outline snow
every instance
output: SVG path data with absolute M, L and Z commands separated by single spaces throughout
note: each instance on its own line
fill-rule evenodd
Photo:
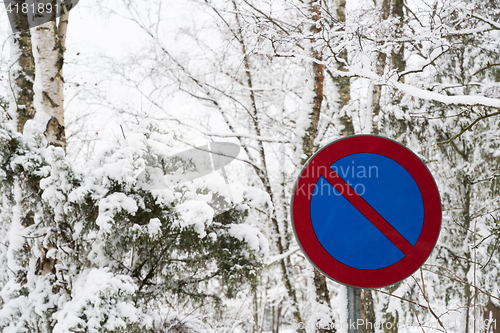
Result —
M 230 138 L 249 138 L 255 140 L 257 140 L 262 142 L 285 143 L 290 143 L 290 141 L 288 140 L 278 138 L 269 136 L 261 136 L 253 135 L 243 132 L 234 132 L 230 133 L 216 132 L 203 132 L 203 135 L 210 136 L 208 137 Z M 305 134 L 305 129 L 303 131 Z M 296 132 L 299 134 L 301 133 Z
M 389 82 L 402 91 L 419 98 L 438 101 L 446 104 L 467 105 L 471 106 L 476 105 L 489 106 L 498 108 L 500 105 L 500 100 L 494 98 L 490 98 L 482 96 L 461 95 L 449 96 L 426 90 L 413 86 L 399 82 L 394 80 Z
M 242 241 L 245 241 L 248 245 L 250 249 L 254 251 L 259 252 L 263 255 L 264 261 L 269 255 L 269 244 L 267 238 L 256 228 L 249 225 L 243 224 L 233 224 L 229 226 L 228 234 Z
M 271 256 L 268 259 L 268 263 L 267 261 L 266 266 L 269 266 L 295 253 L 301 249 L 298 247 L 294 247 L 296 248 L 291 248 L 291 249 L 284 253 L 279 255 Z
M 194 200 L 188 200 L 176 206 L 176 211 L 179 213 L 180 219 L 179 223 L 181 227 L 186 228 L 193 227 L 194 231 L 197 233 L 199 238 L 204 238 L 207 234 L 205 230 L 206 226 L 210 225 L 213 219 L 214 215 L 214 211 L 206 202 Z
M 298 140 L 302 140 L 306 134 L 306 129 L 310 126 L 311 120 L 310 116 L 312 112 L 313 104 L 315 95 L 314 88 L 314 78 L 311 73 L 308 73 L 307 82 L 305 86 L 303 95 L 302 100 L 297 119 L 297 126 L 295 130 L 295 134 Z
M 199 332 L 227 332 L 272 331 L 271 325 L 279 323 L 281 332 L 296 332 L 297 325 L 306 326 L 309 333 L 334 318 L 339 333 L 347 332 L 345 288 L 328 280 L 332 310 L 316 302 L 311 265 L 299 249 L 291 231 L 289 205 L 302 153 L 302 140 L 309 125 L 313 93 L 310 47 L 317 48 L 324 56 L 324 64 L 334 76 L 350 76 L 350 102 L 340 111 L 338 90 L 325 73 L 325 92 L 315 149 L 341 136 L 339 115 L 350 116 L 356 133 L 372 133 L 375 125 L 382 136 L 390 137 L 411 148 L 427 164 L 440 187 L 443 210 L 443 227 L 438 246 L 424 266 L 425 297 L 419 272 L 399 285 L 383 291 L 432 308 L 450 332 L 463 331 L 466 315 L 480 317 L 480 309 L 490 300 L 485 291 L 497 298 L 500 282 L 496 246 L 498 221 L 498 116 L 482 120 L 452 143 L 434 149 L 435 142 L 451 137 L 474 120 L 500 106 L 496 76 L 498 57 L 498 10 L 480 2 L 436 1 L 433 9 L 420 0 L 408 2 L 402 29 L 397 32 L 398 18 L 381 19 L 380 1 L 348 1 L 346 25 L 327 16 L 336 12 L 332 7 L 322 21 L 323 32 L 311 46 L 306 5 L 296 1 L 251 2 L 261 13 L 249 7 L 249 3 L 217 1 L 200 2 L 148 1 L 142 7 L 131 1 L 92 1 L 81 4 L 71 13 L 65 67 L 67 122 L 69 150 L 66 158 L 60 148 L 46 148 L 44 133 L 47 116 L 42 112 L 26 124 L 23 136 L 16 134 L 24 147 L 9 157 L 10 137 L 0 127 L 0 195 L 0 262 L 3 269 L 0 273 L 0 331 L 7 332 L 36 331 L 39 323 L 56 322 L 56 332 L 124 329 L 135 323 L 145 331 L 182 327 Z M 136 255 L 130 242 L 122 246 L 128 250 L 120 253 L 119 238 L 161 240 L 163 228 L 193 229 L 199 237 L 220 242 L 219 227 L 265 258 L 254 289 L 245 283 L 234 299 L 222 299 L 226 308 L 217 314 L 212 306 L 198 307 L 167 291 L 151 302 L 151 308 L 136 306 L 137 281 L 127 275 Z M 207 143 L 213 138 L 226 138 L 244 148 L 245 153 L 227 166 L 228 186 L 219 171 L 176 185 L 167 181 L 161 166 L 161 159 Z M 382 332 L 388 312 L 399 316 L 400 332 L 435 332 L 437 324 L 429 310 L 373 290 L 377 332 Z M 57 246 L 46 255 L 58 259 L 57 278 L 34 274 L 43 247 L 55 242 Z M 476 286 L 477 308 L 468 307 L 463 284 L 445 276 L 450 272 Z M 245 214 L 238 224 L 219 225 L 213 218 L 231 208 Z M 404 41 L 406 69 L 399 73 L 390 61 L 391 53 Z M 295 304 L 284 284 L 280 261 L 286 260 L 289 277 L 298 299 Z M 380 115 L 373 115 L 373 90 L 378 84 L 382 90 Z M 4 95 L 17 92 L 14 79 L 0 81 Z M 30 193 L 24 180 L 36 175 L 41 192 Z M 2 75 L 19 69 L 15 61 L 1 60 Z M 388 57 L 382 73 L 376 73 L 375 59 L 383 51 Z M 242 56 L 249 58 L 254 87 L 249 88 Z M 149 218 L 148 195 L 164 215 Z M 204 284 L 207 291 L 222 290 L 224 283 L 217 279 Z M 35 81 L 36 108 L 42 108 L 41 80 Z M 338 71 L 338 54 L 347 51 L 346 72 Z M 15 103 L 9 104 L 10 132 L 15 132 Z M 34 226 L 22 225 L 28 209 L 34 211 Z M 239 14 L 243 37 L 237 37 L 235 14 Z M 292 313 L 297 306 L 304 323 L 295 323 Z M 286 248 L 279 254 L 275 242 L 279 235 Z M 133 220 L 140 210 L 147 217 L 139 223 Z M 70 226 L 64 235 L 53 232 L 66 224 Z M 415 327 L 415 314 L 421 321 L 425 328 Z M 126 226 L 120 225 L 122 216 L 131 217 Z M 253 114 L 251 92 L 255 98 L 257 114 Z M 109 250 L 115 251 L 120 260 L 110 259 Z M 57 304 L 57 311 L 51 316 L 50 307 Z M 272 24 L 262 13 L 277 19 Z M 240 40 L 248 45 L 243 55 Z M 88 216 L 78 210 L 83 208 L 93 215 Z M 80 118 L 88 110 L 93 116 Z M 279 222 L 275 231 L 271 218 Z M 11 46 L 15 59 L 18 50 Z
M 246 197 L 248 201 L 247 203 L 251 208 L 264 207 L 267 205 L 269 205 L 271 201 L 268 193 L 258 188 L 253 187 L 249 187 L 246 193 Z
M 107 232 L 111 231 L 112 224 L 115 215 L 123 210 L 129 214 L 134 215 L 138 208 L 137 203 L 134 199 L 129 197 L 123 193 L 114 193 L 104 198 L 99 201 L 99 215 L 95 223 L 100 227 L 102 231 Z
M 16 185 L 14 189 L 15 199 L 17 204 L 13 207 L 12 212 L 12 217 L 11 226 L 8 237 L 9 245 L 7 255 L 7 264 L 9 268 L 9 272 L 8 272 L 11 277 L 14 277 L 18 271 L 22 269 L 17 260 L 18 252 L 20 252 L 25 244 L 25 240 L 23 236 L 25 228 L 22 226 L 21 219 L 22 210 L 21 205 L 22 198 L 23 196 L 20 187 Z
M 155 219 L 151 219 L 147 227 L 148 227 L 148 232 L 150 236 L 154 236 L 158 234 L 160 231 L 161 225 L 161 221 L 157 218 L 153 218 Z
M 150 327 L 152 323 L 151 318 L 147 317 L 133 304 L 132 297 L 137 288 L 130 277 L 122 275 L 115 275 L 106 269 L 91 268 L 81 273 L 74 283 L 73 292 L 70 299 L 61 304 L 61 309 L 54 314 L 54 318 L 58 321 L 53 330 L 54 333 L 60 333 L 79 330 L 84 330 L 90 332 L 101 332 L 102 328 L 109 330 L 115 330 L 119 328 L 126 328 L 128 323 L 139 323 L 144 327 Z
M 446 104 L 465 105 L 473 106 L 478 105 L 500 108 L 500 99 L 492 98 L 476 95 L 457 95 L 453 96 L 445 95 L 431 91 L 422 89 L 418 87 L 400 82 L 393 78 L 385 80 L 369 70 L 367 70 L 360 68 L 351 67 L 348 72 L 335 71 L 337 75 L 346 76 L 352 75 L 369 79 L 375 82 L 383 83 L 386 81 L 388 84 L 393 86 L 400 90 L 413 96 L 419 98 L 438 101 Z

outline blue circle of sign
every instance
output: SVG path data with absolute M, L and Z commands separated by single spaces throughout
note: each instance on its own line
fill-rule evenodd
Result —
M 369 270 L 379 269 L 390 266 L 403 258 L 404 254 L 342 195 L 344 191 L 353 191 L 348 188 L 333 187 L 325 178 L 320 177 L 313 192 L 311 200 L 311 220 L 314 231 L 320 243 L 329 254 L 342 263 L 355 268 Z M 330 167 L 336 173 L 369 204 L 411 244 L 415 245 L 420 235 L 423 226 L 424 216 L 424 208 L 421 193 L 416 183 L 409 173 L 399 164 L 388 157 L 371 153 L 359 153 L 347 156 L 333 163 Z

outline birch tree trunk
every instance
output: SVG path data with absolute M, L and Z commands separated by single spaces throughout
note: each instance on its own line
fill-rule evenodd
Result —
M 28 14 L 21 11 L 13 11 L 13 21 L 15 25 L 12 30 L 14 31 L 11 46 L 13 62 L 17 62 L 18 66 L 14 66 L 15 70 L 11 73 L 13 83 L 11 87 L 13 94 L 13 100 L 16 106 L 15 113 L 10 115 L 10 118 L 15 119 L 17 131 L 23 133 L 25 122 L 34 118 L 35 112 L 33 100 L 34 96 L 33 84 L 35 77 L 35 66 L 32 48 L 31 33 L 29 27 Z M 22 4 L 24 1 L 20 0 L 16 0 L 16 3 Z
M 11 84 L 15 106 L 10 109 L 10 118 L 14 121 L 17 131 L 23 133 L 28 120 L 34 119 L 39 130 L 43 132 L 49 145 L 61 147 L 66 151 L 66 143 L 64 123 L 63 93 L 64 83 L 62 72 L 68 21 L 68 14 L 71 4 L 70 2 L 63 2 L 61 8 L 61 16 L 57 21 L 55 10 L 50 21 L 36 26 L 37 20 L 43 21 L 47 18 L 34 16 L 34 21 L 30 21 L 32 13 L 20 11 L 12 11 L 13 35 L 11 47 L 14 63 Z M 36 274 L 42 275 L 53 273 L 54 264 L 53 260 L 42 255 L 38 260 Z M 23 216 L 31 216 L 31 212 L 28 198 L 21 198 L 20 205 Z M 20 7 L 26 3 L 21 0 L 14 0 Z M 34 5 L 42 4 L 46 5 L 46 1 L 37 1 Z M 42 248 L 40 252 L 45 253 L 50 249 Z M 35 24 L 36 28 L 31 28 L 32 24 Z M 38 188 L 39 184 L 31 184 Z
M 70 4 L 67 0 L 62 3 L 60 19 L 56 20 L 54 12 L 54 19 L 36 27 L 33 41 L 36 61 L 35 102 L 37 113 L 36 119 L 41 125 L 45 127 L 45 135 L 49 145 L 61 147 L 66 151 L 66 142 L 64 116 L 64 100 L 63 91 L 64 87 L 63 70 L 64 56 Z

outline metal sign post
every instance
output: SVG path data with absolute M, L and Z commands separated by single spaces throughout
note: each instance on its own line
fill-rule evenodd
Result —
M 363 324 L 364 325 L 361 312 L 361 289 L 347 286 L 347 302 L 348 316 L 347 320 L 348 324 L 348 333 L 360 333 L 362 332 L 361 328 Z

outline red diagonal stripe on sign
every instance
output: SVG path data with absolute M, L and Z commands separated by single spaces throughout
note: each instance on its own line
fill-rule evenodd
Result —
M 400 250 L 406 255 L 414 248 L 390 223 L 389 223 L 369 204 L 348 184 L 334 171 L 332 171 L 322 175 L 338 192 L 338 188 L 344 189 L 348 190 L 339 191 L 347 200 L 381 232 Z

